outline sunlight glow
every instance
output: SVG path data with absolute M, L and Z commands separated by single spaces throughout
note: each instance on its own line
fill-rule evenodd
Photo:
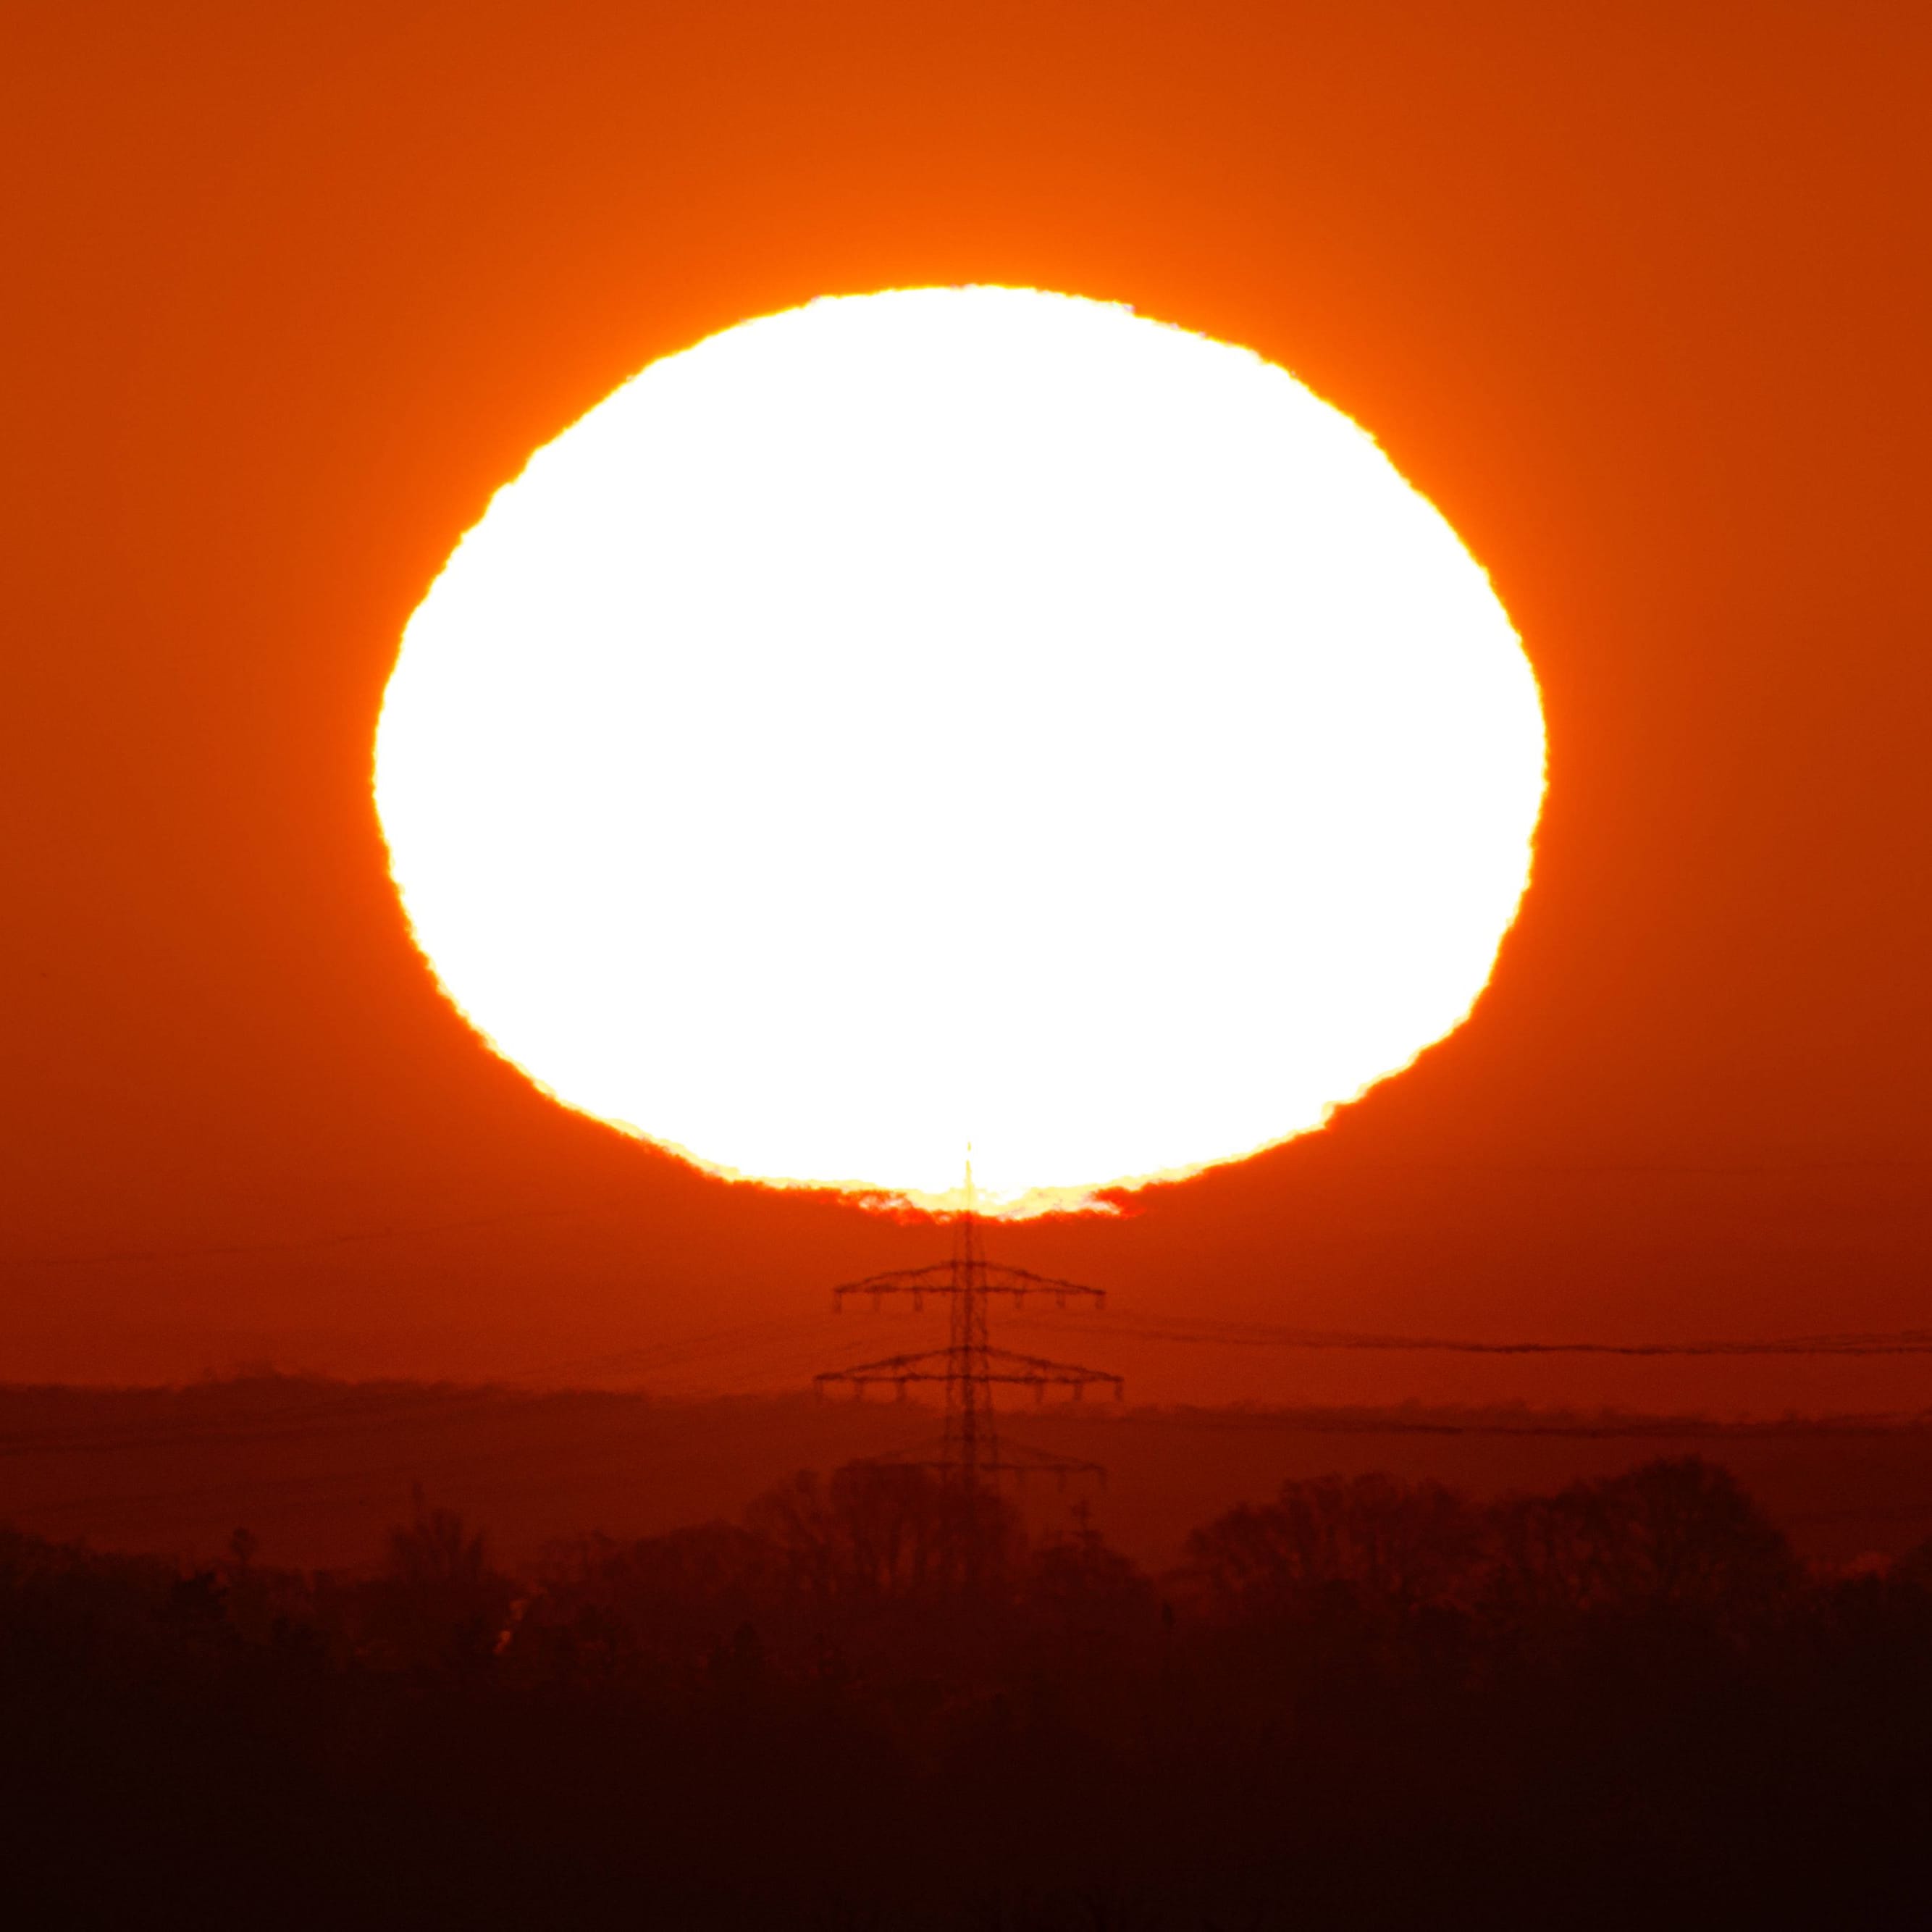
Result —
M 933 1206 L 953 1201 L 969 1140 L 982 1205 L 1022 1213 L 1076 1204 L 1100 1186 L 1188 1173 L 1304 1132 L 1458 1025 L 1484 985 L 1526 884 L 1544 778 L 1543 724 L 1534 677 L 1490 583 L 1444 520 L 1350 421 L 1256 356 L 1095 302 L 1030 291 L 970 287 L 830 299 L 743 325 L 652 365 L 536 456 L 464 539 L 408 626 L 377 736 L 376 800 L 413 933 L 449 997 L 495 1048 L 560 1100 L 733 1176 L 877 1191 Z

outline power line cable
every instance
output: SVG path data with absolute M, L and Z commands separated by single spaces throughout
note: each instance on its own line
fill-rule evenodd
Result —
M 1932 1330 L 1756 1339 L 1610 1341 L 1600 1340 L 1490 1339 L 1294 1329 L 1258 1324 L 1212 1324 L 1154 1316 L 1110 1318 L 1109 1333 L 1126 1339 L 1178 1345 L 1378 1352 L 1428 1352 L 1510 1356 L 1575 1355 L 1645 1358 L 1760 1356 L 1810 1357 L 1860 1357 L 1932 1354 Z M 1041 1317 L 1038 1326 L 1058 1330 L 1048 1318 Z

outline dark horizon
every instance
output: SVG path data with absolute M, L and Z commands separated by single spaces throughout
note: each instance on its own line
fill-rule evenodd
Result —
M 622 1538 L 658 1535 L 704 1519 L 734 1520 L 754 1496 L 798 1470 L 925 1453 L 940 1430 L 936 1405 L 817 1400 L 804 1393 L 701 1398 L 496 1384 L 338 1382 L 262 1374 L 161 1389 L 0 1388 L 0 1521 L 40 1536 L 202 1564 L 218 1559 L 238 1526 L 256 1537 L 264 1561 L 303 1569 L 359 1564 L 418 1486 L 490 1530 L 506 1561 L 532 1562 L 550 1540 L 592 1530 Z M 1154 1407 L 1130 1402 L 1016 1407 L 1000 1413 L 1000 1436 L 1018 1448 L 1100 1466 L 1104 1476 L 1058 1481 L 1050 1470 L 1003 1486 L 1036 1532 L 1066 1532 L 1079 1510 L 1117 1549 L 1156 1574 L 1172 1566 L 1190 1529 L 1220 1511 L 1262 1501 L 1285 1479 L 1388 1472 L 1405 1480 L 1442 1482 L 1481 1502 L 1619 1474 L 1659 1457 L 1702 1455 L 1732 1469 L 1802 1558 L 1826 1570 L 1891 1562 L 1932 1532 L 1932 1413 L 1726 1423 L 1696 1417 L 1495 1406 Z

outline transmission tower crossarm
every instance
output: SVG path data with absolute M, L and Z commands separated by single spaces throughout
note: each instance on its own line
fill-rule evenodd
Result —
M 982 1382 L 1040 1387 L 1052 1385 L 1082 1388 L 1112 1384 L 1118 1395 L 1124 1388 L 1124 1379 L 1118 1376 L 1004 1349 L 989 1348 L 982 1352 L 972 1372 Z M 962 1372 L 959 1351 L 947 1348 L 899 1354 L 819 1374 L 813 1379 L 820 1388 L 837 1383 L 860 1384 L 946 1381 Z
M 821 1389 L 832 1384 L 847 1383 L 860 1385 L 886 1382 L 944 1382 L 952 1371 L 951 1350 L 938 1350 L 896 1355 L 844 1369 L 821 1372 L 814 1377 L 814 1384 Z
M 1080 1388 L 1106 1384 L 1112 1385 L 1118 1396 L 1124 1391 L 1124 1378 L 1118 1375 L 998 1348 L 988 1348 L 983 1354 L 988 1379 L 1000 1382 L 1047 1383 Z
M 1049 1294 L 1062 1305 L 1070 1298 L 1081 1298 L 1098 1306 L 1105 1305 L 1106 1292 L 1103 1289 L 1040 1274 L 1022 1268 L 990 1263 L 984 1267 L 982 1288 L 985 1292 L 1010 1294 L 1022 1299 L 1031 1294 Z
M 914 1269 L 887 1272 L 835 1287 L 835 1304 L 841 1307 L 848 1296 L 871 1296 L 876 1302 L 890 1295 L 910 1294 L 916 1300 L 928 1294 L 949 1294 L 962 1292 L 959 1270 L 954 1264 L 945 1263 Z M 1083 1298 L 1097 1306 L 1105 1305 L 1105 1290 L 1014 1268 L 983 1263 L 977 1270 L 972 1292 L 1010 1295 L 1022 1304 L 1030 1294 L 1050 1295 L 1061 1306 L 1070 1298 Z

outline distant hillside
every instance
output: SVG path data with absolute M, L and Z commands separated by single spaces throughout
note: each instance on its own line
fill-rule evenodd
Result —
M 414 1485 L 484 1526 L 505 1559 L 530 1557 L 548 1540 L 590 1529 L 634 1536 L 740 1513 L 751 1498 L 792 1472 L 911 1448 L 937 1434 L 938 1416 L 921 1406 L 786 1396 L 671 1401 L 632 1394 L 392 1382 L 352 1383 L 266 1375 L 170 1388 L 0 1388 L 0 1518 L 45 1537 L 84 1538 L 100 1546 L 212 1556 L 241 1526 L 260 1538 L 265 1559 L 300 1566 L 353 1567 L 371 1558 L 386 1527 L 407 1516 Z M 1932 1532 L 1932 1418 L 1732 1425 L 1684 1418 L 1505 1409 L 1120 1409 L 1097 1405 L 1014 1411 L 1001 1421 L 1016 1441 L 1106 1465 L 1107 1486 L 1036 1480 L 1024 1499 L 1028 1514 L 1047 1525 L 1083 1503 L 1112 1540 L 1149 1566 L 1172 1563 L 1188 1529 L 1238 1501 L 1262 1497 L 1286 1476 L 1376 1469 L 1438 1478 L 1480 1496 L 1562 1483 L 1693 1450 L 1729 1466 L 1811 1560 L 1841 1564 L 1869 1552 L 1893 1553 Z

